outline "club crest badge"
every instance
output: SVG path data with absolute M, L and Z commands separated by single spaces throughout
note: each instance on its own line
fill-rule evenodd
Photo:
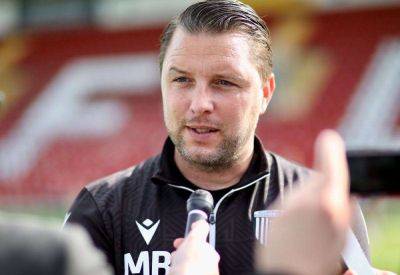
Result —
M 273 219 L 281 215 L 281 210 L 261 210 L 259 211 L 255 211 L 254 213 L 255 229 L 255 234 L 256 238 L 261 244 L 266 245 L 267 241 L 268 234 L 271 228 L 272 222 Z

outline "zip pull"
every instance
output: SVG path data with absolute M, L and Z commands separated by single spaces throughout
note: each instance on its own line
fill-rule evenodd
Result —
M 209 223 L 211 224 L 215 224 L 216 220 L 215 217 L 215 213 L 213 212 L 212 211 L 209 217 Z

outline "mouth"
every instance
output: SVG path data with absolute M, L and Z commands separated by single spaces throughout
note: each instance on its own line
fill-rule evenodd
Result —
M 203 135 L 218 132 L 219 130 L 217 129 L 212 127 L 202 126 L 187 126 L 188 129 L 193 132 L 197 134 Z

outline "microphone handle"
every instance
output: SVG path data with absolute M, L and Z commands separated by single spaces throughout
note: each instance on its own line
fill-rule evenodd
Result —
M 204 220 L 208 221 L 208 217 L 206 213 L 203 211 L 198 209 L 194 209 L 189 212 L 188 215 L 185 232 L 185 237 L 188 235 L 191 229 L 192 224 L 197 221 L 200 220 Z

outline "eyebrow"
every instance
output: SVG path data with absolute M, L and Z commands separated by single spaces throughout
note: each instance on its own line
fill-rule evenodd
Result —
M 177 68 L 175 67 L 171 67 L 169 70 L 169 72 L 175 72 L 183 74 L 187 74 L 189 73 L 185 71 Z
M 220 78 L 230 80 L 232 81 L 236 81 L 240 83 L 246 82 L 246 79 L 240 76 L 234 76 L 227 74 L 217 74 L 212 77 L 214 78 Z M 169 73 L 177 73 L 186 75 L 190 74 L 188 72 L 178 68 L 174 66 L 169 69 Z

